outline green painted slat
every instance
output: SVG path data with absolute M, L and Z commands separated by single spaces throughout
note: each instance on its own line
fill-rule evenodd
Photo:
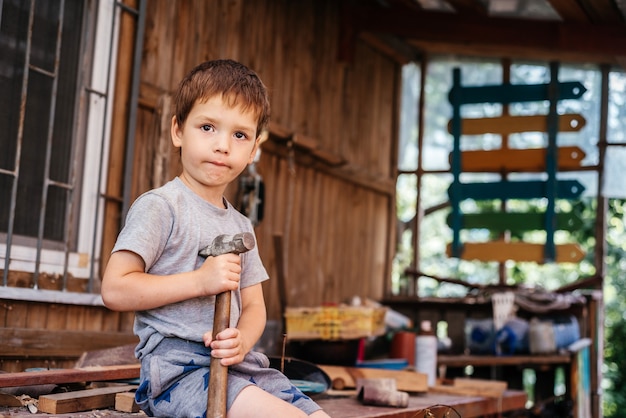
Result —
M 492 231 L 519 231 L 544 230 L 546 221 L 544 213 L 523 213 L 489 212 L 487 213 L 481 213 L 463 214 L 461 218 L 461 227 L 464 229 L 488 229 Z M 583 224 L 582 220 L 574 213 L 558 213 L 555 215 L 556 221 L 556 230 L 564 230 L 573 231 L 581 228 Z M 447 224 L 452 228 L 451 215 L 447 219 Z

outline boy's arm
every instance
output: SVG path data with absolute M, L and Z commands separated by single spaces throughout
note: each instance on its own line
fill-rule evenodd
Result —
M 242 306 L 242 313 L 238 322 L 237 328 L 242 332 L 244 342 L 245 353 L 249 352 L 254 346 L 260 338 L 266 326 L 266 307 L 261 283 L 259 283 L 245 288 L 241 290 Z
M 145 264 L 142 258 L 134 252 L 128 251 L 117 251 L 112 254 L 106 268 L 103 278 L 101 292 L 104 303 L 108 308 L 118 311 L 135 311 L 151 309 L 197 297 L 212 295 L 229 290 L 234 290 L 238 287 L 241 268 L 239 256 L 234 254 L 226 254 L 216 257 L 208 257 L 201 267 L 194 271 L 162 276 L 145 273 Z
M 236 328 L 228 328 L 216 336 L 217 338 L 213 340 L 210 330 L 204 336 L 205 344 L 210 343 L 212 350 L 212 355 L 222 359 L 221 364 L 225 366 L 233 365 L 242 362 L 246 354 L 251 351 L 254 346 L 261 336 L 266 324 L 266 308 L 263 295 L 262 287 L 260 283 L 241 289 L 242 307 L 242 312 Z

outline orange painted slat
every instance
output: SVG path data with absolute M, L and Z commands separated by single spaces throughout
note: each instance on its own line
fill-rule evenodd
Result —
M 546 149 L 542 148 L 534 149 L 503 149 L 479 151 L 463 151 L 461 158 L 462 170 L 466 172 L 517 172 L 521 171 L 536 172 L 544 171 L 546 166 Z M 558 168 L 560 169 L 580 167 L 585 155 L 584 151 L 576 146 L 567 146 L 558 149 Z
M 516 116 L 503 115 L 498 117 L 488 118 L 471 118 L 462 120 L 462 135 L 480 135 L 490 133 L 504 135 L 523 132 L 547 132 L 547 115 L 538 115 Z M 559 132 L 574 132 L 578 131 L 587 124 L 585 118 L 579 114 L 565 114 L 559 116 Z M 451 134 L 451 123 L 448 123 L 448 130 Z

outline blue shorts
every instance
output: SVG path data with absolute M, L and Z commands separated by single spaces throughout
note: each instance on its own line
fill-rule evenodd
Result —
M 141 360 L 140 385 L 135 396 L 137 404 L 149 416 L 188 418 L 206 417 L 210 360 L 210 349 L 205 347 L 203 343 L 187 341 L 175 338 L 165 338 L 155 349 Z M 252 351 L 245 356 L 243 363 L 228 367 L 227 410 L 231 407 L 235 399 L 244 388 L 250 385 L 255 385 L 281 399 L 292 404 L 309 415 L 321 408 L 311 399 L 294 386 L 287 377 L 277 370 L 269 367 L 269 359 L 262 353 Z

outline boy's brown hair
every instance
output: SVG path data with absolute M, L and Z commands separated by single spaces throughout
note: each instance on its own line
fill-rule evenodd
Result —
M 266 128 L 269 122 L 270 106 L 266 87 L 255 72 L 244 65 L 233 60 L 227 59 L 223 60 L 215 60 L 203 62 L 190 71 L 181 81 L 174 97 L 174 109 L 178 125 L 182 127 L 192 108 L 197 101 L 205 101 L 216 95 L 220 95 L 229 106 L 241 106 L 244 111 L 251 110 L 256 113 L 258 119 L 256 136 L 260 135 L 261 131 Z

